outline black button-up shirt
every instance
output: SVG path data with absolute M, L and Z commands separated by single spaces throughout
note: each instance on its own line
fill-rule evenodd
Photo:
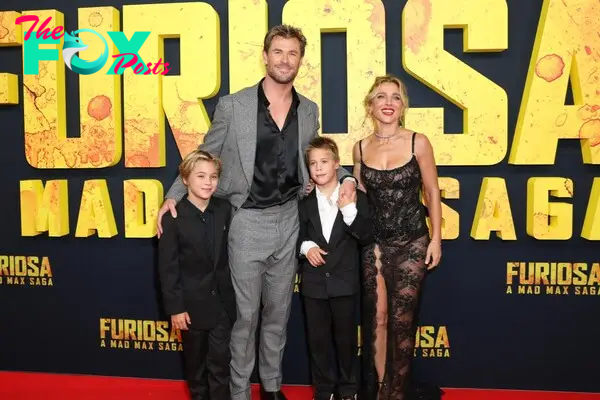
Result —
M 214 262 L 215 258 L 214 249 L 214 207 L 210 201 L 204 212 L 191 202 L 186 196 L 185 200 L 187 201 L 188 205 L 193 212 L 194 216 L 200 223 L 197 227 L 202 238 L 202 242 L 206 245 L 204 246 L 211 262 Z
M 298 115 L 297 110 L 299 103 L 299 97 L 296 91 L 292 89 L 293 98 L 291 106 L 282 129 L 277 126 L 268 109 L 270 104 L 264 92 L 261 81 L 258 86 L 257 143 L 253 180 L 248 198 L 242 208 L 257 208 L 261 209 L 283 204 L 296 196 L 301 186 L 298 174 L 299 157 L 298 122 Z

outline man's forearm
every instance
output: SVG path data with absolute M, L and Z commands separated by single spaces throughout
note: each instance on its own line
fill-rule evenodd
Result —
M 165 196 L 166 199 L 172 199 L 178 202 L 184 197 L 187 192 L 187 188 L 184 184 L 179 174 L 176 179 L 171 186 Z
M 341 166 L 336 170 L 338 180 L 341 180 L 342 178 L 347 176 L 351 176 L 351 175 L 345 167 Z
M 342 183 L 349 179 L 356 184 L 357 186 L 358 182 L 354 176 L 350 173 L 343 167 L 341 167 L 337 169 L 337 177 L 339 182 Z
M 221 98 L 217 103 L 212 123 L 206 135 L 205 135 L 203 143 L 199 145 L 198 149 L 205 151 L 216 157 L 220 157 L 223 144 L 224 144 L 228 128 L 228 121 L 230 117 L 230 106 Z M 187 193 L 187 188 L 184 184 L 179 174 L 178 176 L 171 186 L 164 198 L 173 199 L 179 202 Z

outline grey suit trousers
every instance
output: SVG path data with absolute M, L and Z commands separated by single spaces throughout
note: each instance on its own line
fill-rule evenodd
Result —
M 231 395 L 233 400 L 250 400 L 250 377 L 254 368 L 256 351 L 255 345 L 261 298 L 263 305 L 262 318 L 259 336 L 259 375 L 264 389 L 268 391 L 276 391 L 280 389 L 282 378 L 281 366 L 287 335 L 287 325 L 290 313 L 295 277 L 297 270 L 296 245 L 299 231 L 298 200 L 292 200 L 283 205 L 264 209 L 240 209 L 235 212 L 231 222 L 229 236 L 229 250 L 230 266 L 237 304 L 237 318 L 231 336 Z

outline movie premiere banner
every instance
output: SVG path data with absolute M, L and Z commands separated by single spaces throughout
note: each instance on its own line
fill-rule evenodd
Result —
M 204 140 L 218 98 L 255 83 L 263 76 L 262 40 L 269 27 L 282 22 L 302 27 L 309 42 L 295 88 L 320 106 L 321 134 L 334 138 L 341 148 L 341 164 L 352 170 L 352 144 L 370 134 L 361 103 L 375 77 L 390 71 L 406 81 L 410 102 L 406 126 L 428 136 L 434 148 L 443 203 L 443 254 L 441 266 L 428 275 L 421 303 L 415 353 L 416 377 L 442 386 L 587 391 L 600 391 L 597 374 L 600 291 L 600 40 L 600 3 L 596 0 L 215 0 L 203 2 L 156 3 L 145 1 L 3 0 L 0 6 L 0 168 L 2 222 L 0 226 L 0 370 L 11 370 L 182 379 L 181 337 L 162 310 L 156 267 L 156 214 L 176 174 L 180 159 Z M 284 383 L 310 383 L 302 309 L 295 293 L 284 363 Z

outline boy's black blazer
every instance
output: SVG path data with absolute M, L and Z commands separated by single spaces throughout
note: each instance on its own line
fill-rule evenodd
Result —
M 202 216 L 200 211 L 185 197 L 176 205 L 177 217 L 173 218 L 168 211 L 162 218 L 163 234 L 159 240 L 159 271 L 165 311 L 170 315 L 188 312 L 191 322 L 191 329 L 209 329 L 217 325 L 220 310 L 224 306 L 232 322 L 236 320 L 236 301 L 229 268 L 227 242 L 231 216 L 231 205 L 223 199 L 212 197 L 205 212 L 210 222 L 206 223 L 207 219 Z M 210 235 L 210 241 L 206 241 L 206 232 Z
M 357 189 L 357 215 L 350 227 L 344 223 L 342 214 L 339 210 L 332 229 L 329 243 L 324 239 L 315 189 L 299 202 L 299 220 L 300 224 L 297 250 L 300 260 L 300 269 L 302 274 L 301 293 L 305 296 L 313 298 L 325 298 L 352 295 L 358 292 L 360 273 L 360 248 L 372 242 L 373 238 L 372 234 L 373 230 L 367 198 L 365 193 Z M 318 267 L 313 267 L 304 256 L 300 255 L 300 249 L 303 242 L 308 240 L 314 242 L 321 248 L 329 253 L 323 256 L 325 264 Z

